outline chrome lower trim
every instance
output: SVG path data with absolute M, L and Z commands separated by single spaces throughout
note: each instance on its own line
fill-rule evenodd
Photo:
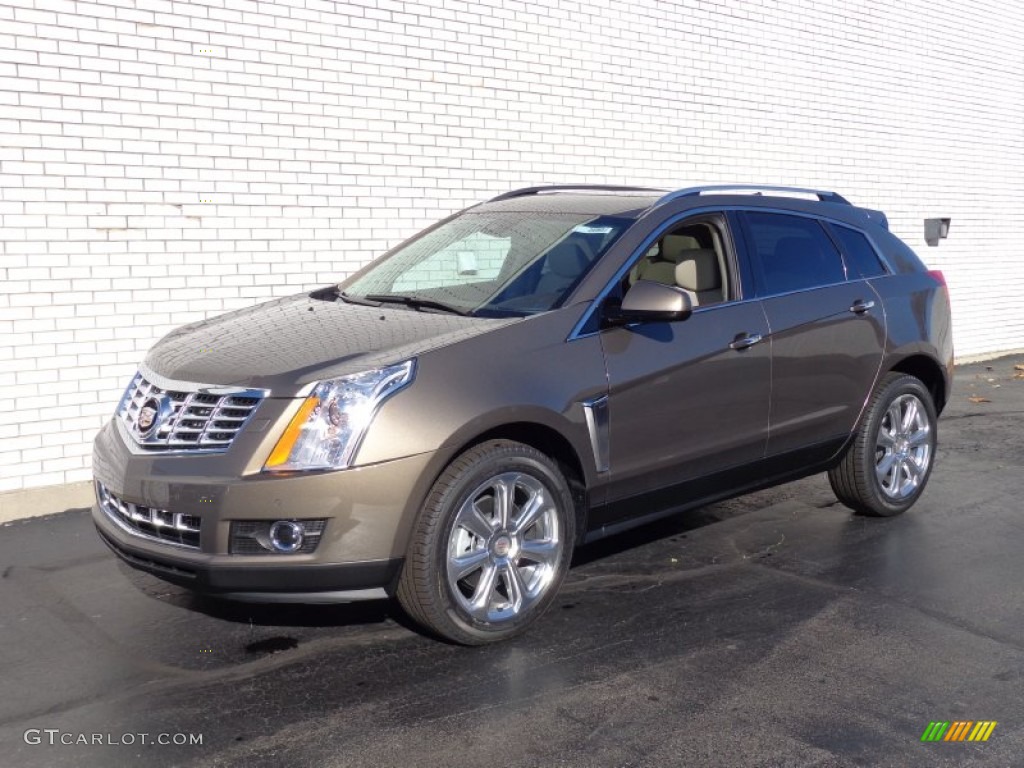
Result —
M 583 407 L 596 469 L 598 473 L 608 472 L 610 465 L 610 441 L 608 395 L 602 395 L 580 403 Z
M 201 541 L 200 525 L 191 523 L 192 520 L 199 520 L 198 516 L 187 515 L 125 502 L 112 493 L 101 483 L 96 481 L 94 486 L 99 507 L 113 524 L 129 535 L 156 543 L 199 552 Z M 138 528 L 139 524 L 150 526 L 157 530 L 168 529 L 167 536 L 154 535 Z M 182 541 L 186 536 L 195 538 L 195 544 Z M 172 530 L 177 539 L 170 538 Z

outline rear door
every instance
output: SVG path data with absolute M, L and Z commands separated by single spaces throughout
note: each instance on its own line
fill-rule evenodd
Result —
M 834 449 L 834 442 L 850 434 L 872 389 L 881 364 L 886 336 L 884 310 L 879 296 L 855 268 L 848 271 L 839 249 L 821 222 L 812 216 L 748 210 L 741 214 L 747 248 L 770 331 L 772 354 L 772 388 L 768 456 L 817 446 L 826 453 Z

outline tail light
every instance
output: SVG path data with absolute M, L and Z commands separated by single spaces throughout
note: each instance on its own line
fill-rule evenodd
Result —
M 943 272 L 940 270 L 929 270 L 928 274 L 935 279 L 938 283 L 944 287 L 948 286 L 947 285 Z

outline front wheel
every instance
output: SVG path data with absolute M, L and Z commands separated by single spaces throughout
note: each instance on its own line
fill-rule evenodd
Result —
M 409 615 L 424 627 L 455 643 L 477 645 L 503 640 L 523 631 L 547 609 L 565 576 L 571 559 L 575 530 L 574 508 L 568 483 L 556 463 L 536 449 L 520 443 L 498 440 L 476 445 L 454 460 L 436 481 L 419 516 L 398 587 L 398 600 Z
M 921 495 L 931 473 L 936 444 L 937 420 L 935 406 L 930 393 L 920 380 L 910 375 L 891 372 L 880 381 L 869 403 L 860 429 L 839 464 L 828 473 L 833 492 L 842 503 L 861 514 L 872 516 L 894 516 L 906 511 Z

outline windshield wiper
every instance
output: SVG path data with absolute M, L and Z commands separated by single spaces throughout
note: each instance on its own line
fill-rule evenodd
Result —
M 401 304 L 416 309 L 433 309 L 463 316 L 469 316 L 471 312 L 432 299 L 407 295 L 389 294 L 370 294 L 359 298 L 372 302 Z
M 365 298 L 351 295 L 341 290 L 337 290 L 337 296 L 347 303 L 355 304 L 364 306 L 379 307 L 381 302 L 366 300 Z

